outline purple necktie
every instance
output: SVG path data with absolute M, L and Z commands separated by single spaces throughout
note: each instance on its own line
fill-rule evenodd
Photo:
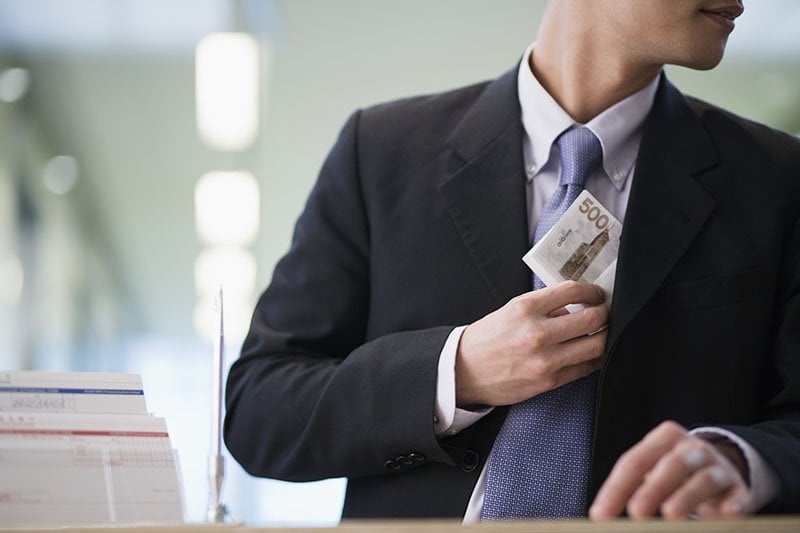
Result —
M 562 518 L 586 516 L 588 508 L 587 493 L 597 376 L 593 374 L 512 406 L 494 444 L 488 464 L 484 502 L 481 512 L 481 520 L 495 520 L 529 518 Z M 556 141 L 560 150 L 561 174 L 557 190 L 544 206 L 534 237 L 534 243 L 544 236 L 582 191 L 587 178 L 602 160 L 602 147 L 596 136 L 588 128 L 580 127 L 564 132 Z M 534 275 L 534 289 L 540 289 L 545 285 Z

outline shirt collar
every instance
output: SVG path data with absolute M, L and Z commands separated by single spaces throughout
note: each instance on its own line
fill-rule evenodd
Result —
M 603 170 L 618 190 L 623 188 L 635 161 L 641 139 L 643 124 L 653 104 L 660 75 L 644 88 L 607 109 L 585 124 L 600 140 L 603 151 Z M 524 153 L 529 180 L 535 177 L 548 162 L 553 144 L 558 136 L 566 130 L 579 124 L 572 119 L 544 88 L 534 75 L 530 67 L 529 59 L 534 48 L 535 42 L 526 51 L 518 72 L 518 91 L 521 109 L 521 115 L 526 138 Z

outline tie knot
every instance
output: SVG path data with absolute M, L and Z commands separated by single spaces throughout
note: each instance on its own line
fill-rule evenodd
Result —
M 560 150 L 561 176 L 559 182 L 560 186 L 573 184 L 583 186 L 589 175 L 602 160 L 602 147 L 599 140 L 592 131 L 584 127 L 579 127 L 567 131 L 561 134 L 556 141 Z

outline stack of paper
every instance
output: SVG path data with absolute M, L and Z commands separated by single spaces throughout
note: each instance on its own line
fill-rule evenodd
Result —
M 149 522 L 179 522 L 184 519 L 175 458 L 164 419 L 148 416 L 140 377 L 131 374 L 14 372 L 0 373 L 0 524 L 74 524 Z

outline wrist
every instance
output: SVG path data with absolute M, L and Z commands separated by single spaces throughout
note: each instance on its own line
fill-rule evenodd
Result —
M 719 435 L 713 435 L 705 436 L 701 437 L 715 447 L 715 450 L 728 460 L 731 464 L 735 466 L 741 477 L 748 486 L 750 485 L 750 478 L 749 467 L 743 451 L 736 443 L 726 437 Z

